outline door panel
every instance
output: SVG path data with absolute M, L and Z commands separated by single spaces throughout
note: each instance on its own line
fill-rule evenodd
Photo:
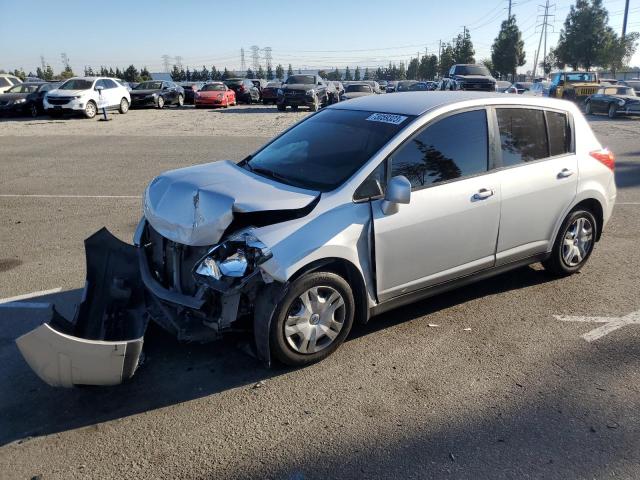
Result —
M 379 299 L 383 301 L 398 295 L 429 286 L 490 267 L 494 264 L 495 247 L 498 234 L 501 195 L 498 173 L 492 173 L 481 176 L 457 181 L 412 192 L 411 201 L 408 205 L 400 205 L 399 211 L 390 215 L 384 215 L 380 207 L 381 201 L 376 201 L 373 206 L 377 286 Z M 494 191 L 492 195 L 484 199 L 478 199 L 473 196 L 483 189 Z

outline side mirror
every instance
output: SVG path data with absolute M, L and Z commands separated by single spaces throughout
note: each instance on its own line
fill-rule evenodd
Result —
M 405 176 L 399 175 L 391 178 L 388 183 L 385 197 L 381 205 L 382 212 L 386 215 L 395 214 L 398 210 L 398 204 L 406 204 L 410 203 L 411 191 L 411 183 Z
M 565 82 L 563 81 L 565 80 L 559 80 L 558 85 L 559 86 L 563 86 Z
M 105 88 L 101 85 L 97 86 L 95 88 L 96 91 L 100 92 Z

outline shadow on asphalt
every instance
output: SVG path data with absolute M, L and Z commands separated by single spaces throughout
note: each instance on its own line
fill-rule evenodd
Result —
M 617 188 L 632 188 L 640 185 L 640 162 L 633 162 L 616 160 L 615 169 L 615 179 Z M 640 156 L 640 152 L 633 152 L 631 153 L 625 154 L 625 156 Z
M 47 318 L 47 311 L 16 308 L 1 308 L 0 313 L 0 420 L 0 445 L 24 438 L 49 434 L 116 419 L 218 393 L 230 389 L 251 384 L 287 373 L 289 369 L 282 367 L 267 368 L 255 358 L 247 354 L 250 339 L 248 335 L 227 337 L 222 341 L 206 344 L 180 344 L 172 337 L 151 323 L 145 338 L 144 362 L 132 379 L 126 383 L 115 387 L 84 387 L 71 389 L 53 388 L 43 383 L 30 369 L 15 346 L 15 339 L 38 325 Z M 396 324 L 483 296 L 536 285 L 550 280 L 544 271 L 527 267 L 497 277 L 492 280 L 435 297 L 374 318 L 367 324 L 354 327 L 350 339 L 371 334 Z M 81 290 L 73 290 L 41 298 L 30 299 L 29 302 L 52 302 L 66 318 L 71 318 L 80 299 Z

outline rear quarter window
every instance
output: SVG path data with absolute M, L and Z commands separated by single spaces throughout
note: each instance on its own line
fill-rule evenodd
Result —
M 568 117 L 565 113 L 546 111 L 545 114 L 546 118 L 549 144 L 549 156 L 563 155 L 571 152 L 572 150 L 571 126 Z

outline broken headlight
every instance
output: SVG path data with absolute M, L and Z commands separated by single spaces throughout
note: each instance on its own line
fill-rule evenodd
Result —
M 242 232 L 231 237 L 222 243 L 211 248 L 203 258 L 197 262 L 194 271 L 194 276 L 205 281 L 222 282 L 228 283 L 234 279 L 245 277 L 255 271 L 258 266 L 270 258 L 272 254 L 268 247 L 259 240 L 250 232 Z

